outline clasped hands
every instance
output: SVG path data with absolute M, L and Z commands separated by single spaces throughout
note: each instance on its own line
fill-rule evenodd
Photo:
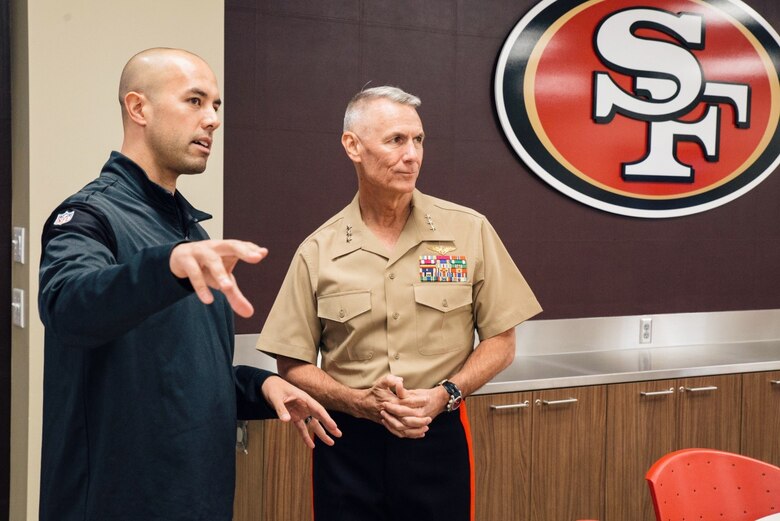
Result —
M 367 417 L 375 422 L 380 423 L 394 435 L 401 438 L 419 438 L 424 437 L 433 419 L 444 410 L 448 397 L 446 390 L 439 386 L 429 389 L 406 389 L 403 384 L 403 378 L 392 375 L 387 375 L 377 380 L 372 387 L 366 390 L 363 400 L 363 407 Z

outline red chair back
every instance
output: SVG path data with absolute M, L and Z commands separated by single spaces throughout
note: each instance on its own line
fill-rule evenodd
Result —
M 709 449 L 685 449 L 667 454 L 654 463 L 646 475 L 658 521 L 692 521 L 696 520 L 713 521 L 754 521 L 765 516 L 780 513 L 780 468 L 770 464 L 741 455 Z

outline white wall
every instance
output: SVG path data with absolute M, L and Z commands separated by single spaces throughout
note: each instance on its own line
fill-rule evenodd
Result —
M 144 0 L 117 2 L 101 0 L 11 0 L 13 171 L 13 225 L 27 228 L 28 244 L 26 265 L 13 265 L 12 284 L 26 291 L 27 328 L 14 328 L 12 340 L 11 494 L 10 519 L 17 521 L 38 519 L 38 506 L 42 396 L 43 328 L 38 318 L 36 304 L 40 232 L 46 216 L 64 198 L 97 176 L 110 151 L 121 148 L 121 121 L 117 93 L 120 71 L 130 56 L 145 48 L 160 46 L 185 48 L 203 57 L 213 68 L 222 86 L 224 67 L 224 1 Z M 195 206 L 215 215 L 215 220 L 203 224 L 213 237 L 222 237 L 223 209 L 223 136 L 219 131 L 206 173 L 183 180 L 178 187 Z

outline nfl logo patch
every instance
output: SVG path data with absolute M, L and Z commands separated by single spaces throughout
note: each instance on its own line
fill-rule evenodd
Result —
M 65 211 L 64 213 L 58 214 L 53 224 L 56 226 L 65 224 L 72 220 L 75 213 L 74 209 L 71 211 Z

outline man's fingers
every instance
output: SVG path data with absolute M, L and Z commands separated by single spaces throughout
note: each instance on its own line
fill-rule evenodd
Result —
M 307 426 L 303 420 L 299 420 L 301 421 L 294 422 L 294 424 L 304 442 L 310 449 L 314 449 L 315 445 L 313 439 L 312 439 Z
M 205 304 L 211 304 L 214 299 L 203 273 L 200 268 L 200 266 L 193 259 L 184 262 L 182 267 L 193 288 L 201 302 Z
M 324 407 L 312 398 L 307 400 L 307 406 L 312 417 L 318 420 L 317 424 L 322 424 L 323 427 L 333 435 L 340 438 L 342 434 L 335 421 L 333 420 Z
M 274 408 L 277 414 L 278 419 L 284 422 L 290 421 L 291 417 L 290 413 L 285 405 L 284 400 L 279 399 L 274 396 L 269 400 Z
M 383 405 L 383 409 L 393 416 L 400 418 L 409 417 L 426 418 L 429 424 L 432 418 L 424 415 L 424 410 L 418 407 L 411 407 L 400 404 L 396 404 L 389 402 L 385 402 Z
M 240 316 L 244 318 L 248 318 L 252 316 L 254 309 L 251 303 L 244 296 L 236 284 L 234 283 L 226 290 L 222 290 L 226 297 L 232 309 Z
M 429 429 L 427 425 L 417 428 L 407 428 L 396 419 L 393 418 L 383 411 L 382 414 L 382 418 L 381 422 L 391 433 L 400 438 L 422 438 Z
M 400 381 L 396 383 L 394 387 L 396 396 L 400 399 L 404 399 L 407 398 L 408 393 L 407 392 L 403 385 L 403 381 L 401 378 Z
M 251 316 L 255 310 L 239 289 L 232 272 L 238 260 L 253 263 L 259 262 L 268 255 L 268 250 L 250 242 L 234 240 L 224 240 L 212 241 L 208 240 L 181 244 L 172 250 L 170 262 L 171 271 L 175 276 L 188 278 L 201 301 L 206 304 L 213 303 L 213 296 L 209 288 L 217 289 L 225 294 L 231 307 L 238 315 L 246 318 Z
M 391 425 L 396 430 L 400 432 L 426 432 L 431 421 L 430 417 L 405 416 L 401 417 L 392 415 L 386 411 L 381 411 L 380 414 L 383 421 Z
M 403 379 L 398 376 L 390 374 L 382 377 L 375 381 L 374 386 L 379 388 L 392 390 L 394 393 L 397 386 L 403 384 Z
M 335 444 L 335 441 L 330 437 L 321 423 L 315 418 L 308 424 L 311 426 L 314 433 L 319 439 L 327 445 L 332 446 Z M 339 438 L 342 432 L 338 431 Z
M 228 257 L 232 256 L 242 261 L 254 264 L 259 262 L 268 255 L 268 250 L 253 243 L 245 241 L 235 240 L 227 239 L 229 240 L 216 241 L 214 248 L 215 252 L 222 257 Z

